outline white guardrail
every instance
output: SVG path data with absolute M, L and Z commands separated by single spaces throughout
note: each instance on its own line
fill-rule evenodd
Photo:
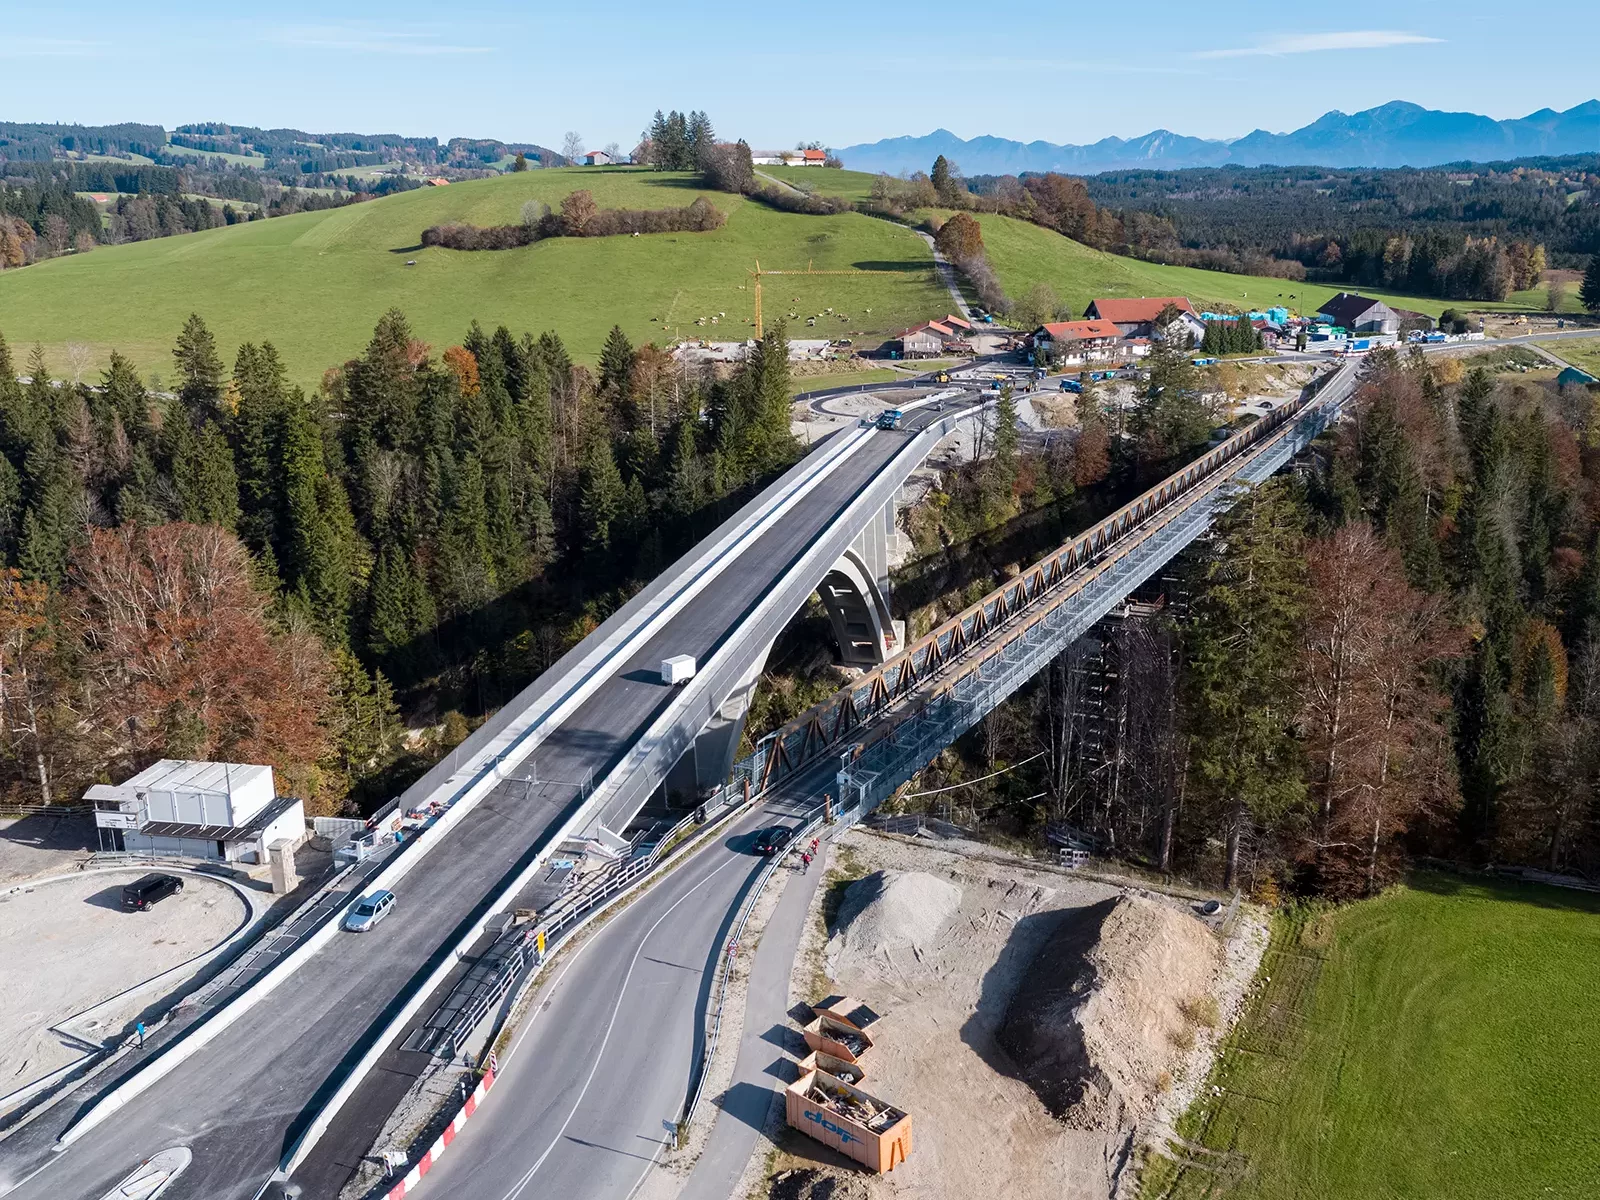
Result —
M 369 885 L 392 889 L 514 766 L 536 749 L 544 730 L 559 723 L 611 677 L 613 668 L 687 605 L 751 544 L 835 471 L 872 433 L 870 426 L 845 431 L 834 444 L 824 444 L 820 458 L 783 487 L 770 491 L 759 512 L 736 524 L 677 575 L 684 583 L 670 596 L 642 609 L 626 627 L 614 631 L 599 648 L 583 656 L 566 674 L 581 670 L 581 677 L 555 697 L 542 695 L 538 704 L 502 729 L 473 755 L 466 768 L 453 771 L 442 787 L 455 790 L 443 815 L 402 851 Z M 61 1146 L 71 1144 L 198 1052 L 289 978 L 335 936 L 345 910 L 337 910 L 285 958 L 250 986 L 163 1048 L 148 1064 L 102 1097 L 58 1139 Z M 511 900 L 540 869 L 552 849 L 585 825 L 599 804 L 593 794 L 562 827 L 549 836 L 528 867 L 504 888 L 380 1037 L 380 1044 L 427 999 L 462 951 L 474 943 L 492 914 Z M 368 1054 L 358 1070 L 363 1074 L 377 1056 Z M 342 1087 L 336 1097 L 341 1104 L 349 1093 Z M 408 807 L 417 808 L 429 801 L 419 798 Z

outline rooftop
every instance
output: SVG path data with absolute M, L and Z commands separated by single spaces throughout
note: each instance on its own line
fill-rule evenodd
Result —
M 1121 324 L 1129 323 L 1140 324 L 1153 322 L 1169 304 L 1181 311 L 1194 315 L 1195 311 L 1186 296 L 1142 298 L 1097 298 L 1092 301 L 1090 308 L 1099 318 Z
M 137 789 L 211 792 L 226 794 L 264 776 L 270 778 L 272 768 L 267 765 L 161 759 L 123 783 L 120 787 Z

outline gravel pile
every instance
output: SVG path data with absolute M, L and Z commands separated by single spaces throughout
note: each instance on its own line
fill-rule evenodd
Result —
M 918 960 L 933 947 L 962 902 L 961 887 L 923 872 L 880 870 L 853 883 L 846 891 L 838 915 L 837 931 L 830 941 L 827 952 L 830 975 L 837 977 L 840 971 L 893 968 L 897 960 L 909 956 Z

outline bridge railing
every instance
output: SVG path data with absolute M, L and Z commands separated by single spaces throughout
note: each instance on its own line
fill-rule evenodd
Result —
M 1172 518 L 1198 503 L 1203 504 L 1263 450 L 1291 439 L 1309 423 L 1318 431 L 1326 422 L 1326 411 L 1335 408 L 1353 380 L 1354 370 L 1347 364 L 1316 379 L 1293 401 L 1239 432 L 1054 551 L 976 603 L 908 646 L 906 650 L 762 740 L 761 787 L 766 787 L 844 743 L 850 735 L 943 672 L 995 632 L 1053 592 L 1081 592 L 1123 560 L 1134 547 L 1165 529 Z

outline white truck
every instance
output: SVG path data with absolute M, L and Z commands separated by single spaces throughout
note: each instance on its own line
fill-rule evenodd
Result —
M 696 659 L 691 655 L 678 655 L 663 659 L 661 666 L 661 678 L 663 683 L 673 687 L 687 683 L 696 674 Z

